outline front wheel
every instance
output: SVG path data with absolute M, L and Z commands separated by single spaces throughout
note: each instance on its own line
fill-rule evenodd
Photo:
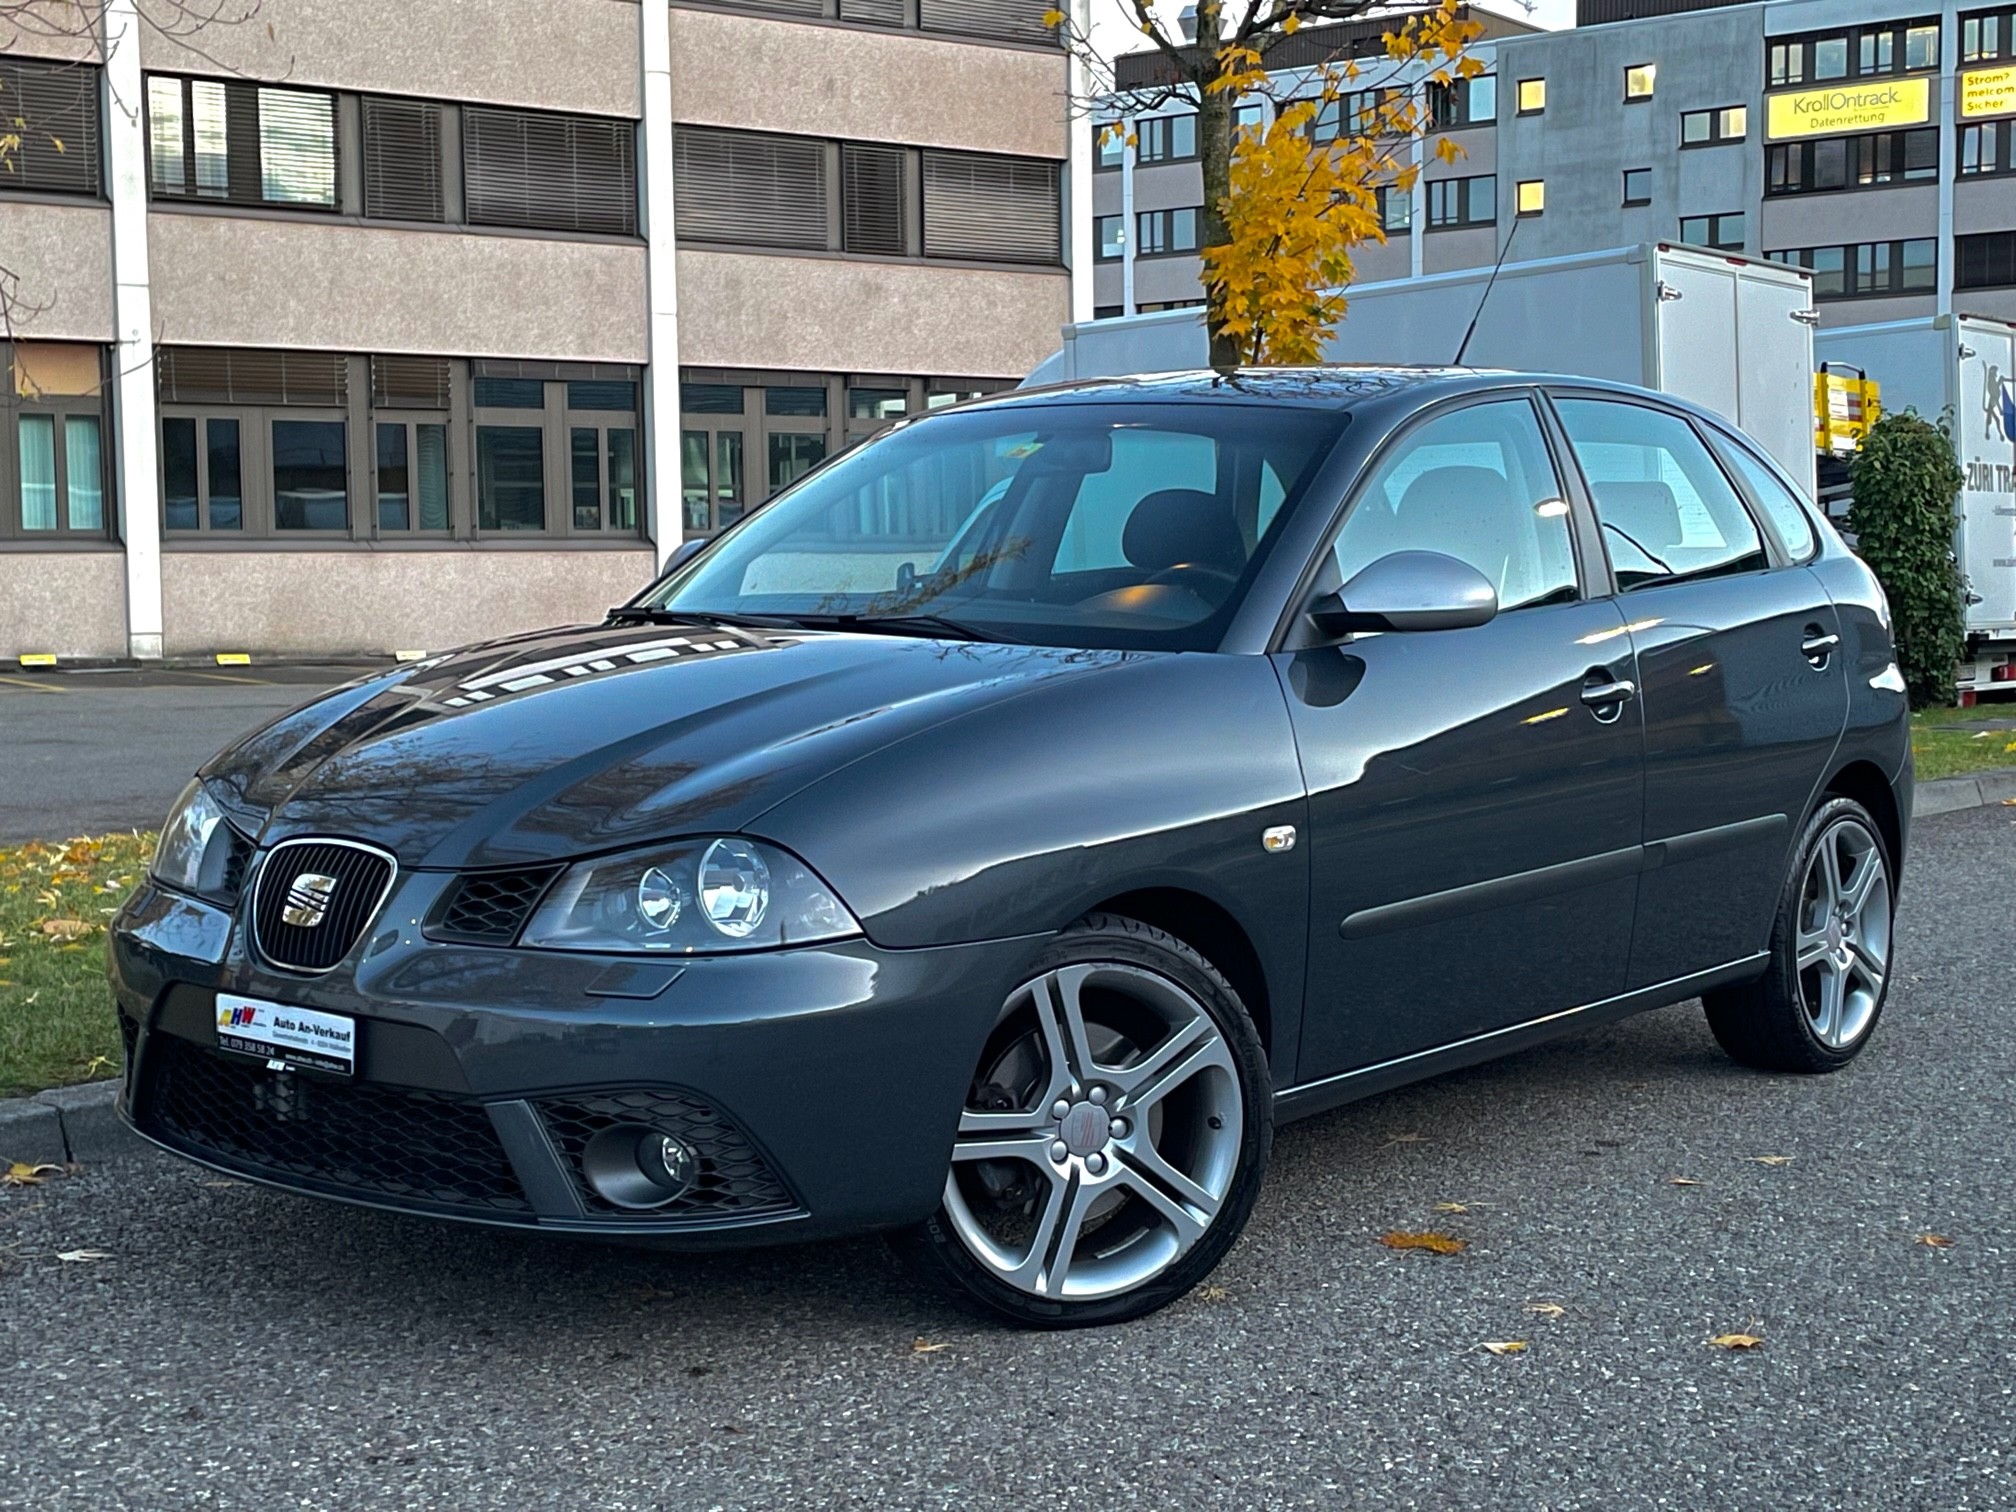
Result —
M 1022 1326 L 1058 1328 L 1112 1323 L 1139 1317 L 1179 1298 L 1214 1268 L 1242 1231 L 1262 1182 L 1272 1133 L 1272 1088 L 1258 1035 L 1235 991 L 1199 954 L 1172 936 L 1134 920 L 1094 914 L 1063 932 L 1006 1001 L 974 1074 L 956 1137 L 941 1205 L 933 1217 L 893 1238 L 897 1251 L 958 1302 Z
M 1835 797 L 1824 802 L 1809 821 L 1794 856 L 1770 942 L 1770 965 L 1758 980 L 1703 996 L 1711 1031 L 1734 1060 L 1760 1069 L 1808 1073 L 1833 1071 L 1849 1063 L 1868 1042 L 1884 1005 L 1891 969 L 1894 899 L 1890 862 L 1878 826 L 1866 810 L 1850 799 Z

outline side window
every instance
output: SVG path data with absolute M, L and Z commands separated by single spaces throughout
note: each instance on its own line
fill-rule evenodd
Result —
M 1412 431 L 1380 462 L 1347 517 L 1334 548 L 1343 582 L 1378 558 L 1403 550 L 1435 550 L 1475 566 L 1496 588 L 1501 610 L 1539 603 L 1572 601 L 1578 596 L 1569 511 L 1531 403 L 1520 399 L 1470 405 L 1436 417 Z
M 1776 531 L 1789 557 L 1795 561 L 1803 561 L 1813 553 L 1816 537 L 1809 515 L 1796 494 L 1768 467 L 1744 446 L 1719 438 L 1718 452 L 1736 469 Z
M 1213 495 L 1218 491 L 1217 445 L 1209 436 L 1152 430 L 1118 430 L 1112 437 L 1112 465 L 1102 472 L 1085 474 L 1064 526 L 1052 570 L 1056 574 L 1130 567 L 1130 560 L 1123 548 L 1124 529 L 1136 506 L 1158 494 L 1172 492 Z
M 1620 588 L 1627 592 L 1669 580 L 1758 570 L 1767 565 L 1761 539 L 1743 503 L 1693 427 L 1678 415 L 1637 404 L 1593 399 L 1563 399 L 1556 404 L 1591 492 Z

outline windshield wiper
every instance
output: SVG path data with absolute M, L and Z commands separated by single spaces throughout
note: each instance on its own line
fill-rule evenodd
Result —
M 796 623 L 811 628 L 828 628 L 869 633 L 888 633 L 929 637 L 946 637 L 975 642 L 1011 641 L 1015 639 L 992 627 L 983 628 L 949 617 L 932 614 L 875 615 L 870 614 L 837 613 L 795 615 L 791 617 Z
M 761 629 L 794 628 L 799 623 L 793 616 L 751 615 L 705 610 L 672 609 L 640 605 L 623 605 L 609 609 L 606 619 L 608 623 L 651 623 L 655 624 L 702 623 Z

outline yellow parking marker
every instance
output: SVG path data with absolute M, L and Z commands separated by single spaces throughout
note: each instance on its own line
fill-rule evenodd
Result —
M 394 650 L 395 661 L 402 663 L 413 662 L 425 659 L 427 652 L 423 650 L 414 649 Z
M 21 653 L 18 658 L 19 665 L 25 668 L 34 667 L 42 667 L 53 668 L 57 666 L 57 656 L 49 653 Z
M 240 652 L 224 652 L 214 654 L 214 664 L 221 666 L 248 666 L 252 663 L 249 654 Z

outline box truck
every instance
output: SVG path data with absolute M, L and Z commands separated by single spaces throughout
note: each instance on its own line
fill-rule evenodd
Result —
M 1787 265 L 1669 243 L 1650 244 L 1350 287 L 1347 312 L 1325 352 L 1326 361 L 1448 365 L 1520 369 L 1627 381 L 1695 402 L 1739 424 L 1811 491 L 1814 482 L 1813 313 L 1809 273 Z M 1065 329 L 1063 347 L 1028 376 L 1028 385 L 1074 378 L 1202 368 L 1208 359 L 1200 311 L 1182 310 L 1082 323 Z
M 1951 314 L 1821 331 L 1815 337 L 1815 358 L 1863 370 L 1878 385 L 1884 413 L 1915 410 L 1927 419 L 1949 419 L 1965 480 L 1957 509 L 1955 552 L 1965 581 L 1963 598 L 1968 651 L 1957 678 L 1963 696 L 1994 690 L 2016 692 L 2016 325 L 1988 318 Z M 1845 491 L 1836 508 L 1846 511 Z

